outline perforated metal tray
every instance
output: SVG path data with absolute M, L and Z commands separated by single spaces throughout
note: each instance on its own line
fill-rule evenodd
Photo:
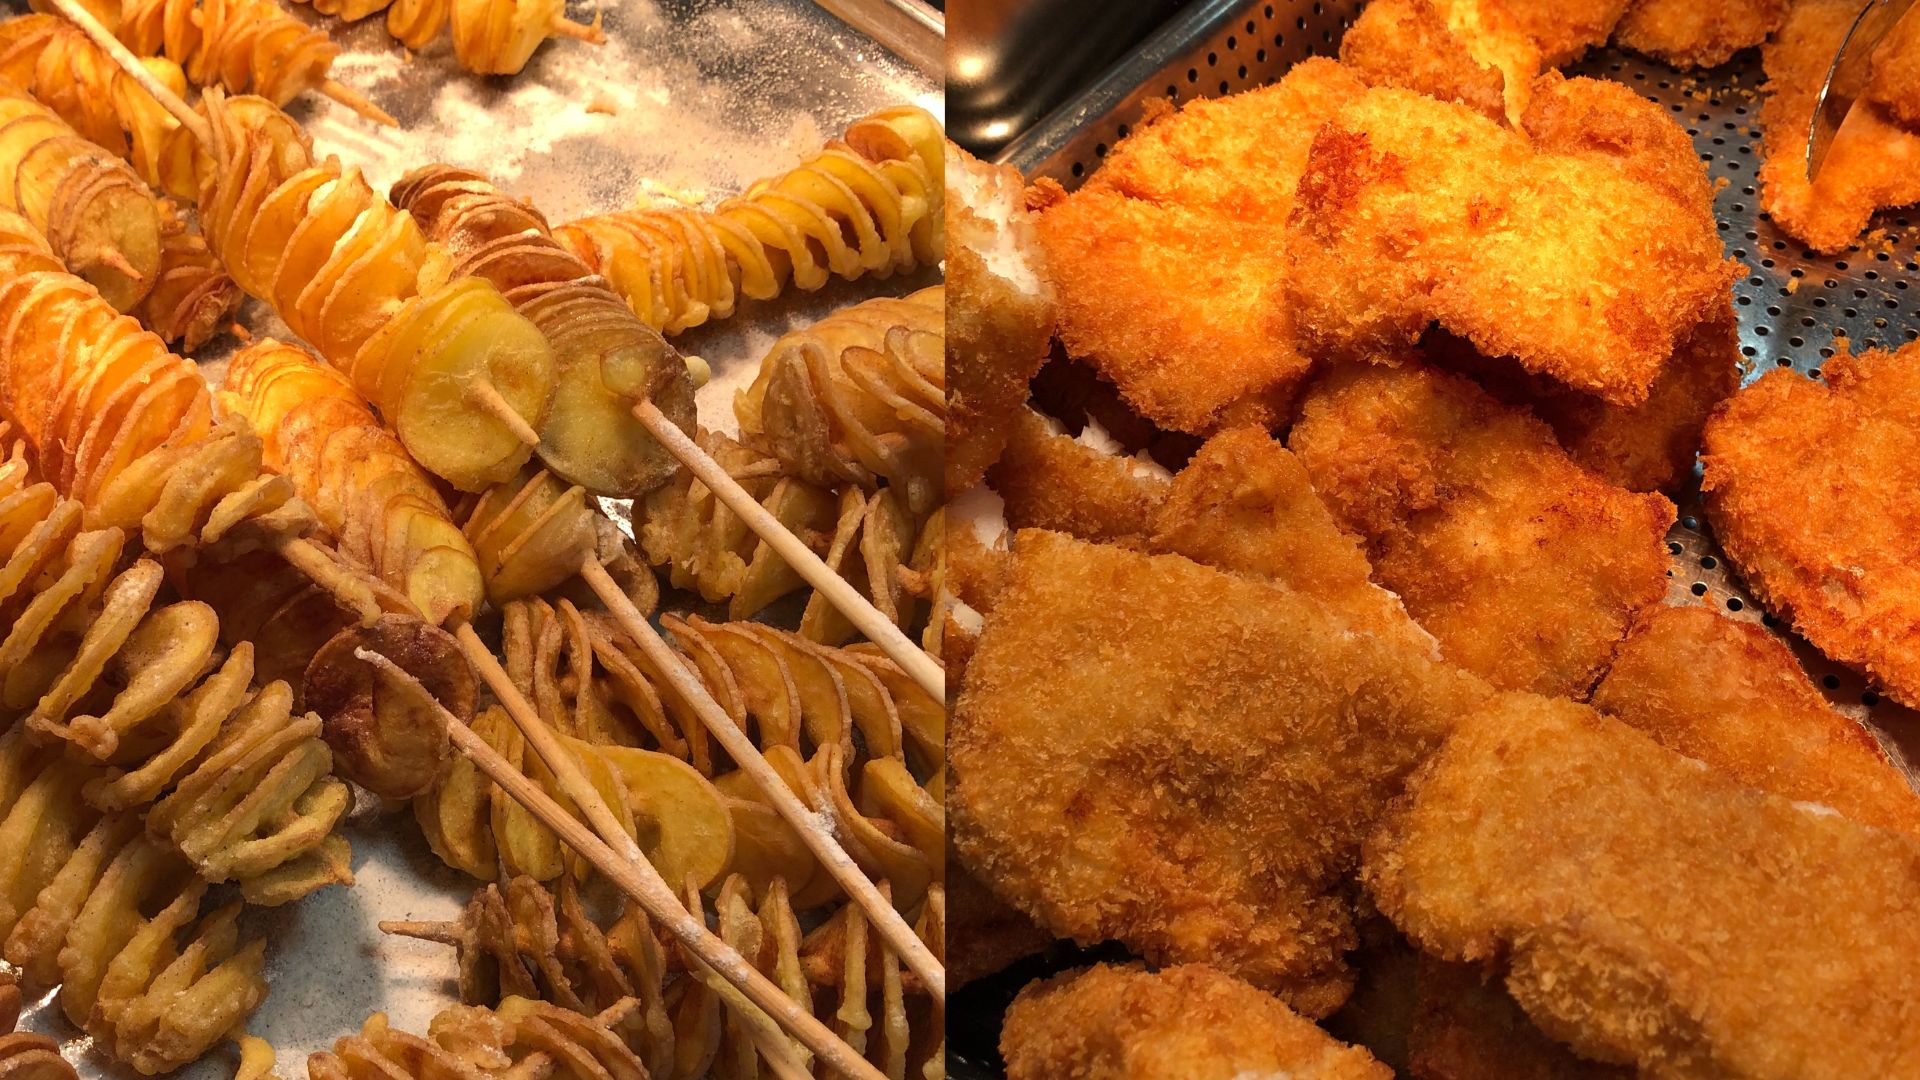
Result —
M 1843 334 L 1855 348 L 1900 346 L 1920 336 L 1920 234 L 1905 211 L 1882 213 L 1872 224 L 1883 235 L 1829 259 L 1812 253 L 1778 230 L 1758 206 L 1758 90 L 1762 77 L 1756 49 L 1717 69 L 1683 73 L 1622 50 L 1606 48 L 1568 71 L 1622 81 L 1668 109 L 1689 132 L 1719 191 L 1715 208 L 1728 253 L 1751 268 L 1734 289 L 1746 383 L 1776 365 L 1815 377 Z M 999 158 L 1033 177 L 1050 177 L 1071 190 L 1094 172 L 1111 147 L 1126 136 L 1150 97 L 1178 103 L 1266 86 L 1309 55 L 1332 55 L 1362 3 L 1203 1 L 1169 24 L 1099 80 L 1012 142 Z M 1695 489 L 1679 499 L 1680 519 L 1667 538 L 1673 556 L 1669 603 L 1711 605 L 1734 619 L 1762 623 L 1787 640 L 1836 708 L 1866 726 L 1913 782 L 1920 755 L 1920 714 L 1879 698 L 1859 675 L 1826 659 L 1766 616 L 1729 567 L 1711 536 Z M 1015 977 L 962 990 L 950 1008 L 954 1074 L 963 1079 L 996 1076 L 997 1011 L 1009 997 Z

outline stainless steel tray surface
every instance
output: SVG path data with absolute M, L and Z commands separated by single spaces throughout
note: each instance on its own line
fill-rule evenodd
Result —
M 1750 268 L 1733 288 L 1744 362 L 1743 383 L 1774 367 L 1788 367 L 1815 378 L 1843 335 L 1854 347 L 1897 347 L 1920 336 L 1920 232 L 1911 227 L 1920 212 L 1894 211 L 1877 216 L 1866 240 L 1834 258 L 1813 254 L 1780 231 L 1758 207 L 1758 89 L 1763 79 L 1756 49 L 1717 69 L 1683 73 L 1622 49 L 1598 51 L 1568 72 L 1620 80 L 1667 108 L 1689 132 L 1718 189 L 1716 212 L 1728 252 Z M 1072 190 L 1097 168 L 1109 149 L 1127 134 L 1149 97 L 1178 103 L 1265 86 L 1309 55 L 1333 55 L 1360 3 L 1201 0 L 1077 96 L 1010 143 L 1000 158 L 1034 177 L 1049 176 Z M 1864 724 L 1913 781 L 1920 756 L 1920 714 L 1879 698 L 1859 675 L 1824 658 L 1765 614 L 1733 572 L 1710 535 L 1696 490 L 1680 500 L 1680 519 L 1667 538 L 1673 557 L 1669 603 L 1709 605 L 1736 619 L 1763 623 L 1787 640 L 1836 709 Z M 1062 954 L 960 993 L 949 1012 L 955 1077 L 996 1076 L 998 1013 L 1022 979 L 1084 958 Z
M 319 150 L 361 168 L 380 191 L 416 166 L 440 161 L 485 172 L 506 191 L 533 199 L 554 223 L 656 197 L 709 206 L 758 178 L 791 167 L 860 114 L 907 101 L 943 114 L 940 84 L 807 0 L 617 0 L 604 5 L 605 45 L 552 39 L 515 78 L 481 78 L 458 69 L 445 38 L 410 58 L 375 16 L 350 27 L 288 3 L 297 15 L 328 27 L 344 48 L 332 75 L 369 95 L 401 122 L 397 128 L 376 128 L 332 102 L 307 97 L 288 109 L 306 124 Z M 452 949 L 379 933 L 379 919 L 453 919 L 477 884 L 431 855 L 409 810 L 361 793 L 345 832 L 353 847 L 354 887 L 328 888 L 284 908 L 248 911 L 242 930 L 267 937 L 270 993 L 248 1028 L 276 1046 L 280 1076 L 304 1077 L 306 1056 L 357 1030 L 369 1012 L 385 1011 L 400 1029 L 422 1032 L 433 1015 L 454 1001 Z M 710 361 L 715 377 L 699 394 L 700 419 L 707 426 L 733 432 L 732 390 L 750 379 L 766 346 L 785 330 L 872 295 L 900 294 L 939 279 L 931 270 L 906 279 L 834 283 L 821 291 L 743 307 L 732 319 L 679 336 L 675 345 Z M 64 1021 L 50 993 L 29 1007 L 21 1027 L 54 1035 L 84 1077 L 138 1075 L 111 1063 Z M 221 1050 L 174 1075 L 191 1080 L 230 1077 L 236 1057 Z M 292 335 L 263 305 L 249 301 L 239 319 L 255 334 Z M 236 342 L 223 337 L 197 357 L 216 382 Z M 574 0 L 569 15 L 590 21 L 594 6 Z M 22 13 L 25 0 L 7 0 L 0 14 Z M 688 607 L 688 598 L 670 593 L 663 607 Z

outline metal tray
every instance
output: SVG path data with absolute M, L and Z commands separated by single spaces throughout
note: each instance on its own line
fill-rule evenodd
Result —
M 288 109 L 308 126 L 318 148 L 362 169 L 381 191 L 410 169 L 437 160 L 486 172 L 506 191 L 533 199 L 554 223 L 657 196 L 711 205 L 764 175 L 790 168 L 856 117 L 880 107 L 909 101 L 942 115 L 941 83 L 808 0 L 617 0 L 602 12 L 608 41 L 598 48 L 560 38 L 544 45 L 519 77 L 481 78 L 459 70 L 444 39 L 410 59 L 374 17 L 349 27 L 287 3 L 301 17 L 327 26 L 344 48 L 332 74 L 368 94 L 401 122 L 398 128 L 376 128 L 335 104 L 309 96 Z M 445 866 L 428 850 L 410 811 L 361 793 L 344 830 L 353 847 L 354 887 L 329 888 L 281 909 L 247 911 L 242 929 L 267 938 L 270 993 L 249 1028 L 276 1046 L 280 1076 L 305 1076 L 305 1057 L 358 1028 L 370 1012 L 386 1011 L 398 1028 L 421 1032 L 434 1014 L 453 1001 L 454 954 L 446 947 L 380 934 L 378 920 L 456 918 L 476 883 Z M 908 278 L 833 284 L 818 292 L 745 307 L 731 319 L 675 338 L 676 346 L 709 360 L 715 376 L 697 398 L 703 424 L 733 432 L 732 389 L 749 381 L 766 346 L 783 331 L 875 294 L 901 294 L 939 279 L 929 270 Z M 29 1005 L 21 1027 L 54 1035 L 83 1076 L 134 1077 L 132 1070 L 114 1066 L 66 1023 L 50 993 Z M 230 1077 L 235 1055 L 220 1049 L 175 1076 L 195 1080 Z M 256 334 L 292 335 L 263 305 L 249 301 L 238 320 Z M 221 338 L 197 357 L 217 383 L 234 341 Z M 571 17 L 591 20 L 594 6 L 574 0 Z M 5 0 L 0 15 L 25 11 L 25 0 Z
M 1663 106 L 1688 130 L 1718 189 L 1715 207 L 1728 252 L 1751 269 L 1733 289 L 1744 363 L 1743 384 L 1778 365 L 1816 377 L 1842 334 L 1858 347 L 1895 347 L 1920 338 L 1920 235 L 1905 210 L 1883 213 L 1872 224 L 1887 235 L 1870 249 L 1858 244 L 1836 257 L 1819 257 L 1782 233 L 1758 207 L 1758 88 L 1763 78 L 1756 49 L 1716 69 L 1684 73 L 1623 50 L 1608 48 L 1567 71 L 1622 81 Z M 1146 99 L 1160 97 L 1177 104 L 1266 86 L 1308 55 L 1336 55 L 1339 39 L 1362 5 L 1358 2 L 1201 0 L 1087 88 L 1011 142 L 999 158 L 1033 177 L 1051 177 L 1069 189 L 1079 186 L 1138 119 Z M 1708 530 L 1696 489 L 1679 499 L 1680 519 L 1667 538 L 1673 555 L 1669 603 L 1713 606 L 1732 618 L 1763 624 L 1787 640 L 1835 708 L 1866 726 L 1913 782 L 1920 757 L 1920 714 L 1879 698 L 1859 675 L 1826 659 L 1768 617 L 1730 570 Z M 1020 981 L 1082 958 L 1075 953 L 1035 962 L 957 993 L 949 1011 L 953 1074 L 963 1080 L 998 1075 L 998 1016 Z

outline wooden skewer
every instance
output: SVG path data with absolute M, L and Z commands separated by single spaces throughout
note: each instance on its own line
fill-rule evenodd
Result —
M 678 694 L 691 706 L 708 731 L 755 783 L 787 824 L 793 828 L 816 858 L 938 1000 L 945 1000 L 944 967 L 834 837 L 834 816 L 830 807 L 815 809 L 805 806 L 755 745 L 732 720 L 598 562 L 590 557 L 583 562 L 580 573 L 616 620 Z
M 307 540 L 295 538 L 280 542 L 275 549 L 277 554 L 344 605 L 355 612 L 362 626 L 370 626 L 379 619 L 383 610 L 372 590 L 360 576 L 350 571 L 325 552 Z
M 328 76 L 316 87 L 322 95 L 342 105 L 363 118 L 382 126 L 397 127 L 398 121 L 358 91 Z
M 130 50 L 77 0 L 51 0 L 53 6 L 115 60 L 124 72 L 152 96 L 189 131 L 202 146 L 211 144 L 211 129 L 206 119 L 198 114 L 169 88 L 162 84 Z
M 518 413 L 491 382 L 484 379 L 478 379 L 467 385 L 466 393 L 468 398 L 504 425 L 525 445 L 536 446 L 540 443 L 539 433 Z
M 455 744 L 480 770 L 594 866 L 696 956 L 835 1070 L 865 1080 L 883 1080 L 883 1074 L 777 987 L 728 944 L 710 931 L 702 920 L 695 919 L 624 832 L 614 825 L 612 832 L 630 852 L 618 852 L 562 807 L 441 705 L 417 680 L 380 653 L 357 647 L 355 656 L 379 670 L 395 684 L 415 694 L 437 714 Z M 584 782 L 570 754 L 556 754 L 576 780 Z M 592 801 L 612 825 L 611 817 L 596 796 Z M 560 776 L 555 758 L 546 762 Z M 463 625 L 462 641 L 473 632 Z M 597 815 L 584 803 L 590 821 Z
M 648 400 L 633 407 L 633 414 L 647 431 L 816 590 L 929 693 L 942 702 L 946 699 L 944 670 L 932 657 L 916 645 L 888 618 L 765 509 L 712 458 Z
M 578 23 L 557 15 L 550 29 L 552 35 L 586 42 L 597 45 L 604 44 L 606 39 L 601 27 L 601 14 L 596 12 L 593 22 L 589 24 Z

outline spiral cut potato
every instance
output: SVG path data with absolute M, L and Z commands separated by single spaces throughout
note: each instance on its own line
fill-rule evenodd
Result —
M 338 551 L 407 596 L 425 618 L 436 625 L 472 616 L 485 600 L 485 588 L 475 554 L 432 483 L 368 407 L 347 378 L 298 347 L 263 338 L 234 356 L 219 401 L 225 410 L 246 420 L 262 438 L 266 466 L 290 478 L 296 493 L 314 508 L 321 523 L 337 540 Z
M 324 29 L 307 25 L 270 0 L 120 0 L 117 22 L 107 21 L 117 36 L 136 56 L 163 56 L 179 65 L 193 84 L 209 88 L 217 86 L 235 93 L 254 93 L 280 106 L 328 81 L 332 63 L 341 51 Z
M 639 611 L 651 612 L 658 603 L 659 589 L 653 573 L 638 557 L 632 543 L 606 515 L 588 504 L 585 489 L 530 463 L 516 477 L 463 501 L 455 514 L 479 559 L 489 598 L 497 608 L 521 598 L 560 591 L 588 607 L 598 602 L 575 576 L 589 557 L 601 565 Z
M 850 483 L 872 491 L 882 480 L 899 491 L 911 511 L 924 513 L 941 500 L 945 427 L 944 356 L 944 288 L 936 285 L 903 299 L 876 298 L 842 310 L 779 339 L 762 360 L 754 382 L 736 395 L 734 406 L 744 441 L 776 456 L 793 474 L 828 488 Z
M 463 69 L 482 75 L 514 75 L 520 72 L 537 49 L 550 37 L 567 37 L 598 45 L 605 41 L 597 16 L 590 26 L 565 19 L 565 0 L 386 0 L 346 0 L 359 8 L 378 3 L 387 10 L 386 26 L 390 34 L 412 50 L 419 51 L 438 38 L 451 20 L 454 56 Z
M 20 1032 L 0 1036 L 0 1076 L 5 1076 L 12 1080 L 78 1080 L 78 1072 L 61 1055 L 58 1043 L 49 1036 Z M 18 992 L 16 988 L 13 993 L 17 998 Z
M 478 889 L 459 920 L 443 923 L 382 923 L 383 931 L 450 944 L 455 950 L 461 1001 L 484 1006 L 512 997 L 540 999 L 585 1015 L 630 996 L 637 1003 L 617 1030 L 642 1058 L 650 1076 L 664 1080 L 747 1080 L 761 1075 L 767 1055 L 776 1054 L 806 1070 L 811 1057 L 764 1013 L 684 950 L 668 946 L 639 909 L 629 906 L 604 930 L 586 914 L 575 887 L 565 878 L 552 893 L 527 877 Z M 817 1016 L 890 1078 L 935 1077 L 943 1050 L 943 1011 L 854 905 L 848 904 L 804 934 L 784 881 L 775 878 L 759 891 L 737 874 L 718 887 L 713 905 L 717 933 L 801 1008 Z M 915 929 L 936 952 L 944 947 L 944 896 L 936 889 Z M 698 892 L 688 895 L 692 911 L 706 913 Z
M 131 310 L 154 286 L 160 263 L 160 214 L 153 195 L 126 164 L 84 138 L 54 112 L 23 91 L 0 82 L 0 207 L 19 213 L 46 238 L 67 269 L 88 281 L 119 311 Z
M 90 285 L 63 271 L 48 246 L 19 215 L 0 213 L 0 412 L 16 421 L 43 477 L 64 496 L 84 507 L 86 527 L 135 530 L 155 553 L 195 547 L 230 555 L 307 533 L 313 526 L 311 512 L 295 498 L 286 479 L 262 474 L 260 440 L 230 425 L 213 425 L 211 393 L 195 365 L 169 352 L 160 339 L 117 313 Z
M 637 1005 L 628 998 L 591 1017 L 544 1002 L 513 997 L 493 1009 L 462 1005 L 443 1010 L 431 1021 L 426 1038 L 392 1029 L 384 1013 L 370 1015 L 358 1034 L 337 1040 L 332 1051 L 312 1054 L 307 1063 L 309 1080 L 394 1080 L 403 1076 L 430 1080 L 530 1080 L 648 1080 L 648 1072 L 617 1031 Z M 265 1075 L 271 1056 L 253 1039 L 255 1076 Z
M 211 90 L 204 101 L 213 131 L 212 164 L 200 189 L 200 219 L 209 243 L 244 291 L 272 304 L 291 329 L 317 349 L 380 414 L 420 465 L 466 492 L 511 478 L 532 452 L 500 413 L 511 412 L 536 431 L 544 423 L 553 394 L 554 355 L 539 329 L 515 311 L 490 283 L 470 277 L 445 282 L 442 258 L 428 275 L 431 248 L 413 218 L 371 190 L 358 170 L 343 169 L 336 159 L 316 163 L 303 131 L 269 103 L 257 98 L 226 99 Z
M 934 563 L 944 555 L 942 547 L 919 516 L 909 512 L 891 488 L 869 494 L 851 487 L 838 493 L 789 474 L 778 460 L 714 432 L 701 432 L 697 442 L 777 520 L 806 543 L 898 625 L 908 628 L 918 623 Z M 697 591 L 708 602 L 728 601 L 730 620 L 747 620 L 780 598 L 806 585 L 804 580 L 705 485 L 689 474 L 681 474 L 635 505 L 636 534 L 648 563 L 666 570 L 671 586 Z M 855 636 L 855 628 L 821 596 L 810 596 L 799 630 L 804 637 L 830 645 L 844 644 Z
M 870 114 L 795 170 L 759 181 L 711 211 L 666 207 L 644 208 L 584 218 L 558 227 L 554 235 L 613 286 L 645 323 L 670 335 L 735 313 L 740 299 L 770 300 L 791 286 L 811 292 L 834 278 L 884 277 L 939 263 L 943 245 L 943 137 L 939 122 L 921 108 L 901 106 Z
M 124 813 L 98 814 L 79 798 L 89 781 L 87 767 L 27 744 L 17 729 L 0 737 L 0 873 L 0 952 L 34 990 L 59 985 L 59 1003 L 67 1018 L 93 1036 L 104 1050 L 147 1074 L 169 1071 L 199 1057 L 247 1017 L 265 996 L 263 940 L 238 941 L 236 903 L 199 917 L 207 885 L 184 861 L 143 832 L 136 816 Z
M 631 414 L 637 400 L 650 400 L 675 424 L 691 434 L 696 423 L 694 384 L 680 355 L 627 308 L 587 266 L 553 239 L 545 218 L 530 205 L 505 196 L 477 173 L 436 164 L 409 173 L 391 191 L 395 204 L 414 215 L 428 236 L 457 254 L 452 273 L 485 278 L 545 334 L 556 355 L 556 392 L 537 453 L 556 473 L 596 494 L 629 497 L 656 488 L 677 470 L 677 462 Z
M 162 214 L 160 259 L 154 287 L 135 312 L 140 322 L 171 346 L 177 344 L 183 352 L 192 353 L 213 336 L 230 325 L 241 300 L 240 290 L 209 250 L 203 237 L 189 226 L 179 205 L 164 198 L 160 204 Z
M 192 198 L 197 190 L 195 151 L 191 136 L 165 108 L 118 66 L 111 56 L 71 22 L 52 14 L 31 14 L 0 21 L 0 78 L 31 94 L 91 142 L 127 161 L 146 184 L 177 198 Z M 163 85 L 184 99 L 187 92 L 186 76 L 177 63 L 163 57 L 143 57 L 142 64 Z M 166 221 L 161 222 L 164 243 Z

